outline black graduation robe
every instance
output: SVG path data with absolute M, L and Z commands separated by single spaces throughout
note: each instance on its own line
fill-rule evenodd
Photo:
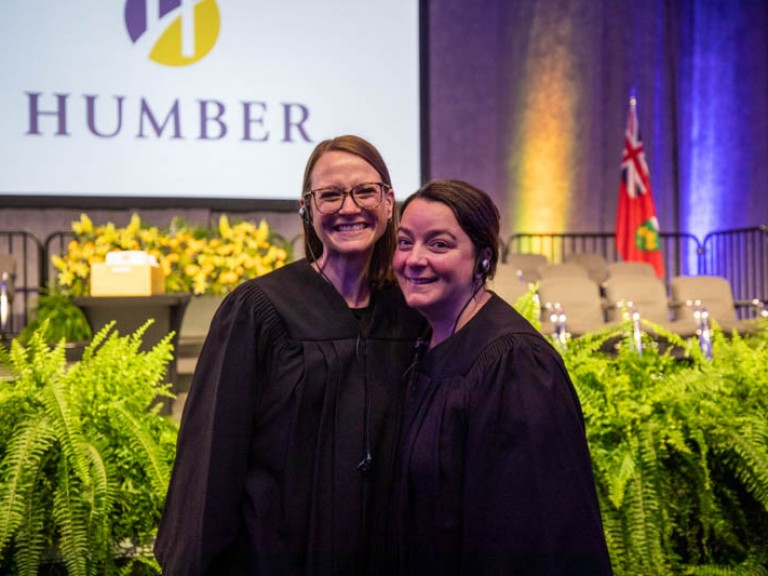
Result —
M 495 294 L 458 333 L 424 354 L 412 373 L 406 394 L 399 469 L 393 502 L 392 545 L 395 566 L 385 572 L 418 576 L 435 575 L 590 575 L 611 573 L 580 405 L 560 355 L 524 318 Z
M 374 508 L 385 501 L 384 492 L 391 482 L 401 404 L 402 375 L 412 360 L 415 340 L 425 325 L 419 315 L 407 307 L 397 287 L 375 292 L 363 318 L 359 322 L 333 287 L 302 260 L 239 286 L 226 298 L 215 315 L 201 353 L 182 419 L 176 459 L 154 551 L 166 575 L 228 575 L 361 574 L 366 560 L 372 526 L 380 526 L 384 511 Z M 369 449 L 373 459 L 367 472 L 358 468 Z

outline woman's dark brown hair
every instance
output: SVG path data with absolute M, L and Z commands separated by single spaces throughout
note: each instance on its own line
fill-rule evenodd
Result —
M 487 270 L 483 269 L 479 261 L 476 267 L 484 280 L 493 278 L 497 267 L 500 251 L 500 214 L 493 200 L 483 191 L 464 181 L 447 179 L 430 181 L 404 201 L 401 210 L 401 214 L 413 200 L 418 199 L 443 203 L 451 209 L 462 229 L 472 241 L 476 259 L 480 259 L 483 250 L 488 249 L 492 252 Z
M 348 153 L 360 157 L 375 169 L 384 183 L 391 187 L 391 181 L 388 169 L 378 150 L 370 143 L 363 138 L 353 135 L 342 135 L 319 143 L 314 149 L 307 162 L 304 173 L 302 189 L 302 199 L 311 189 L 311 180 L 312 172 L 319 158 L 325 153 L 335 151 Z M 397 218 L 396 209 L 393 214 L 382 237 L 375 243 L 368 267 L 368 280 L 373 287 L 395 283 L 391 262 L 396 245 Z M 323 252 L 323 246 L 312 225 L 312 203 L 307 201 L 303 204 L 305 211 L 303 221 L 305 257 L 311 262 L 319 258 Z

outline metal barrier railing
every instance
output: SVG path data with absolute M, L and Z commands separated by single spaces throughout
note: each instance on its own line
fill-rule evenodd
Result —
M 755 227 L 712 232 L 701 242 L 692 234 L 661 232 L 660 237 L 665 265 L 667 281 L 675 276 L 708 274 L 726 277 L 731 284 L 735 299 L 739 301 L 757 299 L 768 300 L 768 226 Z M 57 272 L 51 263 L 51 256 L 66 253 L 69 241 L 75 236 L 71 230 L 52 233 L 42 243 L 29 233 L 21 231 L 0 231 L 0 252 L 11 252 L 17 260 L 16 296 L 13 307 L 13 329 L 17 334 L 28 321 L 31 310 L 36 303 L 39 290 L 55 280 Z M 544 254 L 552 263 L 562 262 L 569 254 L 580 252 L 594 252 L 602 255 L 610 262 L 620 260 L 616 248 L 614 234 L 609 232 L 580 233 L 514 233 L 502 245 L 502 260 L 511 252 Z
M 551 263 L 563 262 L 569 254 L 580 252 L 591 252 L 603 255 L 609 262 L 620 261 L 615 244 L 615 234 L 598 232 L 594 233 L 513 233 L 503 245 L 503 259 L 511 252 L 544 254 Z M 659 233 L 665 265 L 666 280 L 678 275 L 693 275 L 699 273 L 702 250 L 701 244 L 695 236 L 685 233 Z
M 768 299 L 768 226 L 754 227 L 711 232 L 704 237 L 700 274 L 726 277 L 729 281 L 736 301 L 749 301 L 756 299 L 764 301 Z
M 610 233 L 517 233 L 511 235 L 505 244 L 502 255 L 504 259 L 509 252 L 530 253 L 542 254 L 548 258 L 549 262 L 556 263 L 562 262 L 568 254 L 580 252 L 591 252 L 600 254 L 610 261 L 618 260 L 614 239 L 614 234 Z
M 757 299 L 765 302 L 768 298 L 768 227 L 763 225 L 755 227 L 718 231 L 708 234 L 701 243 L 695 236 L 685 233 L 659 233 L 665 265 L 665 281 L 680 275 L 707 275 L 720 276 L 729 280 L 735 300 L 740 304 Z M 553 263 L 562 262 L 571 252 L 588 251 L 601 254 L 610 262 L 619 260 L 615 245 L 614 233 L 519 233 L 511 235 L 504 246 L 503 257 L 510 252 L 529 252 L 543 254 Z M 750 311 L 748 307 L 740 306 L 737 310 L 740 317 L 753 316 L 755 310 Z
M 43 269 L 45 257 L 43 248 L 38 239 L 29 232 L 13 230 L 9 231 L 1 230 L 0 235 L 0 253 L 9 254 L 15 262 L 15 271 L 13 281 L 14 292 L 10 307 L 10 312 L 6 332 L 11 336 L 18 334 L 29 321 L 32 310 L 36 307 L 41 286 L 45 286 Z

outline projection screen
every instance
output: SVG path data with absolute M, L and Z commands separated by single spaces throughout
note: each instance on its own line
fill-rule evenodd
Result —
M 371 140 L 380 150 L 391 170 L 395 188 L 407 193 L 420 186 L 422 174 L 420 91 L 419 0 L 108 0 L 98 2 L 41 0 L 0 4 L 0 205 L 107 205 L 128 200 L 132 206 L 153 203 L 240 206 L 260 201 L 296 200 L 306 159 L 317 141 L 351 132 Z

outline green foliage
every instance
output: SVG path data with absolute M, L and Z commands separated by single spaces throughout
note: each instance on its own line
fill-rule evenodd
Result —
M 539 319 L 540 315 L 540 305 L 537 294 L 538 290 L 538 283 L 531 284 L 527 292 L 518 298 L 513 307 L 529 322 L 539 331 L 541 328 L 541 323 Z
M 177 426 L 160 413 L 162 397 L 170 397 L 169 385 L 163 383 L 167 362 L 172 359 L 169 335 L 148 352 L 139 350 L 149 322 L 131 335 L 119 336 L 110 324 L 99 332 L 85 351 L 81 362 L 69 365 L 62 346 L 50 347 L 47 322 L 32 334 L 26 346 L 15 340 L 10 350 L 0 349 L 0 363 L 11 367 L 12 380 L 0 382 L 0 480 L 0 570 L 3 574 L 38 575 L 39 566 L 53 559 L 63 561 L 70 576 L 122 573 L 133 563 L 147 566 L 155 573 L 160 572 L 148 550 L 159 520 L 175 449 Z
M 55 344 L 61 342 L 82 342 L 90 340 L 93 335 L 86 316 L 69 295 L 60 291 L 51 290 L 46 293 L 40 295 L 33 319 L 22 331 L 17 338 L 22 342 L 27 343 L 33 334 L 40 331 L 42 324 L 47 322 L 46 338 L 49 343 Z
M 587 336 L 571 340 L 563 355 L 582 403 L 605 530 L 616 575 L 693 574 L 697 575 L 768 574 L 768 369 L 768 332 L 764 326 L 757 335 L 745 337 L 714 332 L 714 358 L 708 361 L 699 351 L 695 338 L 687 342 L 654 326 L 655 338 L 644 335 L 644 353 L 635 353 L 629 343 L 629 322 L 613 333 Z

